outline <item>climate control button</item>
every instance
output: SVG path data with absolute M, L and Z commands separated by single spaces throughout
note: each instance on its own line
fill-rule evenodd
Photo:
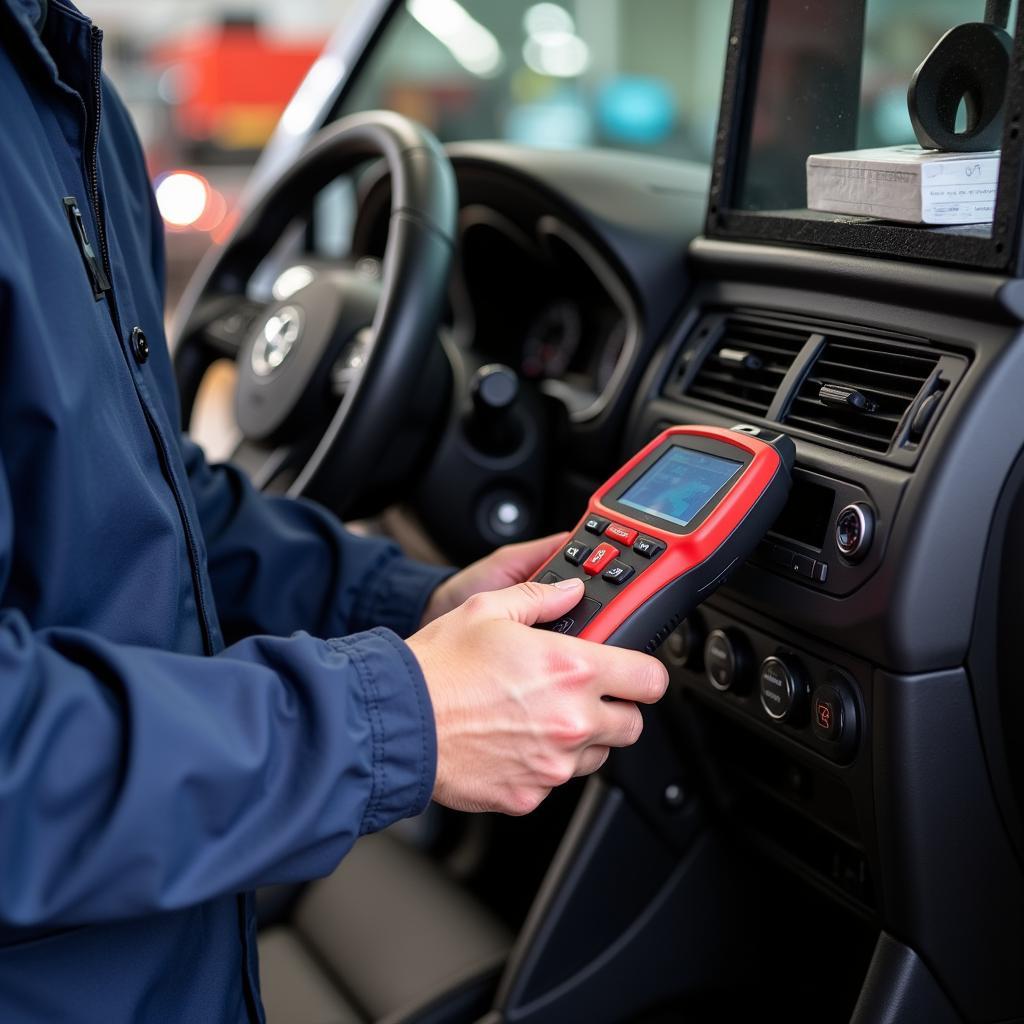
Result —
M 795 722 L 803 712 L 807 694 L 807 685 L 803 669 L 798 660 L 790 655 L 772 655 L 762 662 L 759 678 L 760 702 L 766 714 L 772 719 L 779 722 Z
M 698 612 L 692 612 L 666 640 L 665 648 L 669 661 L 673 664 L 698 670 L 702 667 L 705 636 L 705 627 L 702 618 Z
M 749 682 L 752 655 L 749 643 L 744 635 L 736 629 L 715 629 L 708 635 L 704 648 L 704 661 L 707 677 L 712 686 L 721 692 L 741 692 L 746 689 Z

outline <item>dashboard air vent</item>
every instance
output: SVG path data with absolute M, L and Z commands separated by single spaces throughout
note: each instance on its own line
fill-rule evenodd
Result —
M 783 422 L 823 437 L 880 453 L 887 452 L 898 434 L 902 421 L 940 362 L 941 356 L 931 351 L 832 336 L 828 338 L 793 400 Z
M 809 337 L 809 331 L 771 323 L 730 317 L 724 320 L 721 330 L 710 351 L 684 391 L 688 396 L 719 405 L 731 407 L 762 417 L 766 415 L 787 373 Z

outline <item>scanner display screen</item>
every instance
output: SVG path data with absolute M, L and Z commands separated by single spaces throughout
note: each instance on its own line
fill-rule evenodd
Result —
M 686 526 L 728 481 L 738 473 L 744 463 L 679 447 L 673 447 L 665 454 L 618 498 L 619 503 L 681 526 Z

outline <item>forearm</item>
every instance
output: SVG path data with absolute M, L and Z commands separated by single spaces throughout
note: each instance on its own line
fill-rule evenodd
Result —
M 288 640 L 261 637 L 244 641 L 213 659 L 112 645 L 88 633 L 60 629 L 34 635 L 16 612 L 0 618 L 0 858 L 6 867 L 0 891 L 0 920 L 10 924 L 74 924 L 172 909 L 267 883 L 305 879 L 330 872 L 358 836 L 423 809 L 432 791 L 435 767 L 433 718 L 418 665 L 402 642 L 385 630 L 328 643 L 304 635 Z
M 396 545 L 386 540 L 356 536 L 345 529 L 331 513 L 313 503 L 259 494 L 233 466 L 208 466 L 199 449 L 186 439 L 183 443 L 191 486 L 201 521 L 219 617 L 228 640 L 257 634 L 286 635 L 301 629 L 322 637 L 337 636 L 382 625 L 405 637 L 417 629 L 430 594 L 451 570 L 421 565 L 405 558 Z

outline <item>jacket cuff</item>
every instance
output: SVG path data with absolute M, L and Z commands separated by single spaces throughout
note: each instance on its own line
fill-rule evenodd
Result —
M 437 586 L 457 570 L 450 567 L 440 567 L 417 562 L 401 556 L 397 556 L 385 564 L 380 572 L 363 587 L 359 600 L 353 611 L 353 621 L 350 627 L 353 631 L 381 626 L 387 627 L 403 638 L 418 630 L 429 598 Z
M 422 813 L 430 801 L 434 786 L 437 759 L 435 726 L 432 705 L 421 668 L 408 646 L 390 629 L 377 628 L 358 635 L 326 641 L 329 646 L 349 657 L 356 669 L 363 692 L 372 736 L 371 791 L 360 828 L 360 835 L 382 830 L 398 820 Z

